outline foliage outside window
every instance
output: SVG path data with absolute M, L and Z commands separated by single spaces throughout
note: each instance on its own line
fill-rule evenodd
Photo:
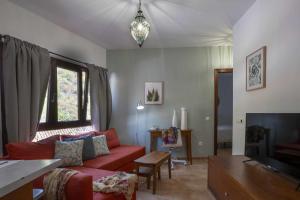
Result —
M 86 68 L 75 64 L 54 58 L 51 58 L 51 75 L 48 87 L 41 118 L 39 128 L 39 130 L 50 130 L 64 128 L 77 127 L 90 125 L 90 110 L 88 101 L 89 101 L 88 85 L 89 79 L 88 72 Z
M 78 117 L 79 112 L 78 105 L 78 94 L 79 96 L 78 87 L 78 73 L 75 71 L 68 70 L 63 68 L 57 67 L 57 105 L 58 117 L 57 115 L 58 121 L 77 121 L 79 116 Z

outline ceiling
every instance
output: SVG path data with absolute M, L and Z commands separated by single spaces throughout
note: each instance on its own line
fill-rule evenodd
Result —
M 201 46 L 231 45 L 232 41 L 232 27 L 254 2 L 256 0 L 142 0 L 142 6 L 146 19 L 150 22 L 151 27 L 149 36 L 142 48 L 190 47 Z M 129 24 L 133 19 L 137 11 L 138 0 L 10 0 L 10 1 L 35 13 L 55 23 L 94 42 L 107 49 L 124 49 L 139 48 L 130 35 L 129 30 Z

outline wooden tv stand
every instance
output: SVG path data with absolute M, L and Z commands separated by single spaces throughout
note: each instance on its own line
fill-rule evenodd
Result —
M 209 157 L 208 166 L 208 187 L 215 196 L 217 200 L 272 200 L 276 199 L 281 200 L 300 200 L 300 192 L 296 190 L 298 183 L 277 173 L 264 169 L 262 165 L 254 161 L 243 163 L 244 160 L 248 160 L 250 158 L 243 156 L 231 156 L 217 156 Z

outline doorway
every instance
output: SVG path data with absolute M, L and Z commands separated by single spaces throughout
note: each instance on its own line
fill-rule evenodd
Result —
M 233 112 L 232 114 L 233 108 L 233 68 L 228 68 L 224 69 L 215 69 L 214 72 L 214 103 L 214 155 L 228 154 L 232 155 L 232 126 Z

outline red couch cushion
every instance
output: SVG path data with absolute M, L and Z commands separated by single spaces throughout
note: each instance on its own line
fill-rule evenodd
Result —
M 66 185 L 66 195 L 67 199 L 76 200 L 88 199 L 99 200 L 125 200 L 125 199 L 124 195 L 120 194 L 112 193 L 107 193 L 93 192 L 92 189 L 92 179 L 94 181 L 105 176 L 109 176 L 114 174 L 115 172 L 105 170 L 88 168 L 82 167 L 69 167 L 67 168 L 73 169 L 79 171 L 79 173 L 72 176 Z M 33 187 L 36 188 L 43 188 L 43 176 L 41 176 L 33 182 Z M 132 199 L 135 199 L 135 192 Z M 91 177 L 91 181 L 89 178 Z
M 90 160 L 85 161 L 83 166 L 85 167 L 92 168 L 108 170 L 117 170 L 123 166 L 128 164 L 129 163 L 142 156 L 145 155 L 145 147 L 139 146 L 134 146 L 122 145 L 118 147 L 116 147 L 111 149 L 109 155 L 99 156 L 96 159 Z
M 80 172 L 81 173 L 76 174 L 70 178 L 70 179 L 66 185 L 66 195 L 67 199 L 83 199 L 104 200 L 125 200 L 125 199 L 124 195 L 120 194 L 112 193 L 108 193 L 92 192 L 91 185 L 91 184 L 88 179 L 90 175 L 94 181 L 105 176 L 113 175 L 116 172 L 98 169 L 88 168 L 77 166 L 74 167 L 68 167 L 68 168 L 76 170 Z M 43 177 L 39 177 L 41 178 L 36 179 L 33 183 L 34 188 L 43 188 Z M 89 193 L 93 194 L 93 197 L 87 197 Z M 132 198 L 135 199 L 135 196 Z
M 83 199 L 87 200 L 91 200 L 93 199 L 92 180 L 92 176 L 88 174 L 82 173 L 78 173 L 74 175 L 68 180 L 68 181 L 65 187 L 65 189 L 66 199 L 70 200 Z M 32 182 L 33 184 L 33 188 L 43 188 L 43 180 L 45 175 L 43 175 Z
M 90 175 L 93 177 L 93 181 L 103 177 L 113 175 L 115 172 L 104 170 L 90 168 L 80 167 L 70 167 L 70 168 L 78 171 L 85 174 Z M 107 193 L 93 192 L 93 200 L 125 200 L 125 199 L 124 195 L 115 193 Z
M 24 142 L 22 143 L 11 143 L 6 145 L 7 152 L 10 159 L 22 159 L 27 160 L 46 159 L 53 159 L 55 151 L 55 146 L 54 142 L 44 143 L 43 144 L 31 142 Z
M 107 142 L 109 149 L 113 149 L 112 148 L 120 146 L 120 143 L 116 130 L 113 128 L 110 129 L 106 131 L 100 132 L 94 131 L 96 132 L 94 132 L 96 136 L 103 135 L 105 135 L 106 136 Z

